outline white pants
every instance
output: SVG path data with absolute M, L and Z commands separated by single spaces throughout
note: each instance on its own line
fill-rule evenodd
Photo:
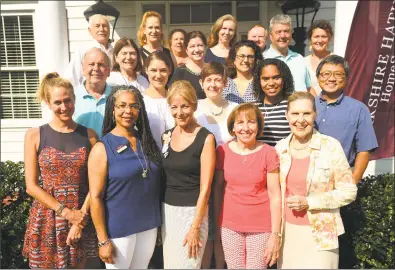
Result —
M 112 242 L 115 247 L 116 251 L 116 256 L 114 259 L 115 264 L 110 264 L 106 263 L 106 269 L 147 269 L 151 258 L 153 254 L 156 242 L 157 234 L 157 228 L 155 228 L 150 230 L 130 235 L 126 237 L 111 239 Z

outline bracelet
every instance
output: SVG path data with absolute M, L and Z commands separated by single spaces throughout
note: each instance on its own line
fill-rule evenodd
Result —
M 55 212 L 57 216 L 61 217 L 61 215 L 62 211 L 67 207 L 65 205 L 61 203 L 59 207 Z
M 282 234 L 279 232 L 272 232 L 272 234 L 280 238 L 282 238 Z
M 107 240 L 100 242 L 98 242 L 98 246 L 99 248 L 108 244 L 112 241 L 111 240 L 109 237 Z
M 191 224 L 191 228 L 195 230 L 200 230 L 200 226 L 199 228 L 195 227 L 192 225 Z

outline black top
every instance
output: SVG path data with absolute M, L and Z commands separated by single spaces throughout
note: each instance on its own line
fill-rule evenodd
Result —
M 199 82 L 200 78 L 200 74 L 195 73 L 189 69 L 189 68 L 184 65 L 176 69 L 168 85 L 171 86 L 172 83 L 179 80 L 185 80 L 190 82 L 196 91 L 197 97 L 198 99 L 202 99 L 206 98 L 206 96 Z
M 80 148 L 86 147 L 88 154 L 91 149 L 91 144 L 89 140 L 88 131 L 86 127 L 81 125 L 77 125 L 76 129 L 72 132 L 66 133 L 59 132 L 53 129 L 48 123 L 39 127 L 40 131 L 40 141 L 38 151 L 38 156 L 42 150 L 47 147 L 51 147 L 60 151 L 66 154 L 70 154 Z
M 174 68 L 175 68 L 173 63 L 171 55 L 170 50 L 164 47 L 163 46 L 163 51 L 169 58 L 171 65 L 171 73 L 169 76 L 169 82 L 174 72 Z M 143 47 L 140 47 L 139 50 L 141 56 L 143 60 L 144 61 L 151 53 Z M 141 73 L 148 81 L 148 78 L 145 72 L 146 71 L 141 72 Z
M 196 206 L 200 191 L 200 181 L 201 167 L 200 158 L 206 138 L 211 132 L 202 126 L 197 133 L 195 139 L 192 144 L 187 147 L 183 151 L 177 152 L 172 149 L 169 142 L 167 154 L 163 154 L 163 165 L 166 177 L 166 181 L 164 201 L 167 204 L 175 206 Z M 173 132 L 174 128 L 169 131 Z
M 205 62 L 207 63 L 214 62 L 218 62 L 224 65 L 225 65 L 226 61 L 226 58 L 224 57 L 219 57 L 212 53 L 211 49 L 207 49 L 206 51 L 205 58 Z

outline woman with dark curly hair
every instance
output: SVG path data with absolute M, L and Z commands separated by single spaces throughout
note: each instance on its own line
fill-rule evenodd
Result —
M 285 115 L 288 102 L 287 98 L 294 92 L 294 84 L 292 75 L 290 70 L 286 63 L 278 59 L 270 58 L 259 62 L 254 75 L 254 89 L 255 95 L 259 97 L 259 102 L 256 104 L 264 116 L 264 124 L 263 137 L 257 138 L 274 147 L 279 140 L 287 137 L 291 131 Z
M 331 25 L 329 21 L 325 20 L 317 20 L 319 21 L 314 21 L 307 31 L 308 40 L 310 41 L 310 50 L 312 50 L 312 54 L 305 57 L 306 62 L 307 66 L 310 76 L 313 88 L 318 96 L 322 91 L 317 80 L 316 73 L 317 66 L 318 66 L 322 59 L 323 59 L 333 53 L 328 50 L 329 44 L 333 37 L 333 30 Z
M 160 151 L 151 132 L 143 98 L 139 90 L 132 86 L 115 86 L 107 100 L 101 141 L 94 146 L 89 157 L 88 164 L 89 188 L 91 195 L 91 214 L 97 233 L 100 259 L 105 262 L 107 269 L 146 269 L 154 251 L 157 235 L 157 228 L 161 225 L 160 210 L 160 183 L 162 176 L 162 163 Z
M 257 102 L 259 97 L 255 95 L 253 88 L 253 75 L 258 61 L 263 59 L 259 48 L 253 41 L 245 40 L 241 40 L 234 44 L 230 50 L 229 55 L 226 61 L 226 65 L 229 76 L 228 82 L 222 94 L 223 98 L 239 104 L 249 102 Z

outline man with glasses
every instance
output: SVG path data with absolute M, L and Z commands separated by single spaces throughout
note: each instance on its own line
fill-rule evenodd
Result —
M 369 153 L 378 147 L 378 144 L 371 119 L 369 110 L 365 104 L 348 96 L 344 95 L 343 91 L 346 85 L 349 72 L 349 64 L 344 58 L 336 55 L 330 55 L 322 60 L 317 68 L 316 73 L 319 84 L 322 89 L 322 93 L 316 98 L 316 105 L 318 114 L 315 125 L 318 131 L 324 134 L 335 138 L 340 141 L 350 165 L 353 169 L 353 177 L 357 184 L 362 177 L 369 162 Z
M 324 134 L 335 138 L 340 141 L 349 163 L 353 171 L 353 178 L 355 183 L 359 183 L 365 171 L 369 161 L 369 153 L 378 147 L 378 144 L 371 119 L 369 110 L 365 104 L 348 96 L 345 96 L 343 92 L 347 82 L 350 68 L 348 63 L 344 58 L 337 55 L 330 55 L 323 59 L 318 66 L 316 70 L 317 79 L 322 91 L 320 95 L 316 97 L 315 102 L 318 114 L 315 123 L 315 128 L 320 132 Z M 350 261 L 354 260 L 348 256 L 350 256 L 349 250 L 352 250 L 350 238 L 347 234 L 347 230 L 352 224 L 345 224 L 346 234 L 339 235 L 339 264 L 344 268 L 351 268 Z M 342 207 L 340 210 L 342 216 L 346 215 Z M 343 217 L 343 221 L 348 220 Z
M 106 53 L 104 53 L 100 48 L 90 48 L 83 57 L 82 64 L 82 73 L 86 80 L 79 87 L 75 89 L 76 102 L 75 111 L 73 118 L 77 123 L 85 126 L 94 129 L 101 138 L 102 127 L 104 116 L 106 101 L 111 91 L 111 87 L 105 82 L 110 73 L 110 60 Z
M 292 21 L 290 16 L 281 14 L 275 16 L 270 20 L 269 33 L 270 39 L 272 44 L 268 50 L 263 53 L 263 58 L 275 58 L 283 61 L 287 64 L 291 71 L 293 78 L 295 87 L 295 91 L 307 91 L 311 93 L 316 96 L 314 89 L 311 86 L 311 82 L 305 59 L 303 56 L 289 49 L 289 45 L 292 38 Z

